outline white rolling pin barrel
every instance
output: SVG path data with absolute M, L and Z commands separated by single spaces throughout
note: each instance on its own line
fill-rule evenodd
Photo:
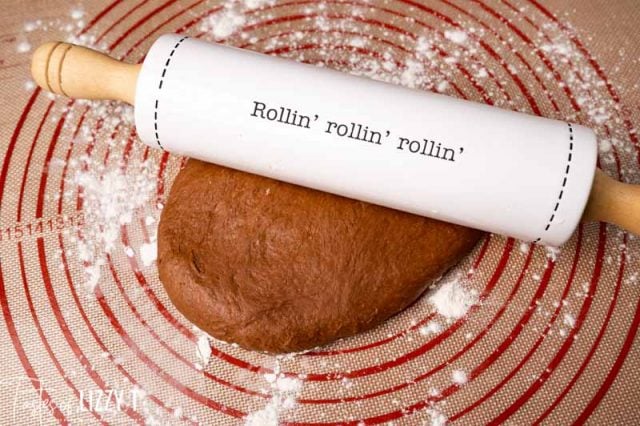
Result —
M 596 168 L 597 144 L 595 133 L 583 126 L 510 111 L 427 92 L 408 89 L 323 68 L 176 35 L 164 35 L 153 44 L 142 65 L 127 64 L 90 49 L 61 42 L 45 43 L 34 52 L 31 69 L 35 81 L 45 90 L 77 98 L 122 100 L 135 106 L 135 123 L 141 140 L 152 147 L 300 185 L 425 216 L 522 239 L 558 246 L 570 237 L 580 221 L 606 221 L 640 235 L 640 186 L 618 182 Z
M 135 121 L 140 139 L 152 147 L 292 183 L 425 216 L 522 239 L 560 246 L 571 236 L 581 218 L 591 190 L 596 165 L 597 143 L 594 133 L 587 127 L 505 110 L 427 92 L 418 91 L 300 63 L 176 35 L 164 35 L 154 43 L 144 61 L 138 77 L 135 98 Z

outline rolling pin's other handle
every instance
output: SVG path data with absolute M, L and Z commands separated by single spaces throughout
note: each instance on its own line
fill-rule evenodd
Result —
M 614 224 L 636 235 L 640 235 L 640 185 L 626 184 L 615 180 L 607 175 L 599 169 L 597 169 L 589 199 L 583 216 L 582 221 L 586 222 L 595 221 L 600 221 Z
M 135 100 L 136 84 L 141 65 L 123 63 L 103 53 L 87 48 L 63 42 L 50 42 L 40 46 L 33 54 L 31 66 L 31 72 L 34 79 L 41 88 L 51 92 L 73 98 L 87 99 L 118 100 L 134 105 Z

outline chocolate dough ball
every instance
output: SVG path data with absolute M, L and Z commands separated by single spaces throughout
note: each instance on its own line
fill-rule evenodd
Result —
M 476 243 L 483 233 L 478 231 L 222 167 L 191 159 L 175 180 L 159 226 L 159 274 L 167 293 L 178 310 L 188 319 L 215 338 L 236 343 L 247 349 L 279 353 L 305 350 L 371 329 L 414 302 L 430 284 L 460 260 Z

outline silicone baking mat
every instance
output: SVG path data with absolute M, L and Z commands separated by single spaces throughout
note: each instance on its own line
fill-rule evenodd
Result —
M 461 319 L 446 320 L 425 297 L 375 330 L 308 353 L 278 359 L 215 341 L 208 340 L 173 308 L 159 281 L 152 255 L 159 212 L 183 160 L 146 149 L 136 138 L 130 109 L 113 103 L 86 103 L 50 96 L 33 87 L 28 75 L 29 54 L 41 42 L 58 39 L 70 40 L 100 48 L 121 59 L 138 63 L 156 37 L 167 32 L 181 33 L 490 104 L 594 126 L 601 140 L 599 164 L 609 175 L 640 184 L 638 72 L 640 9 L 635 1 L 446 0 L 244 1 L 70 1 L 3 1 L 0 55 L 1 98 L 0 135 L 0 357 L 0 415 L 2 424 L 109 423 L 242 425 L 247 415 L 277 414 L 285 424 L 487 424 L 574 423 L 639 424 L 639 347 L 637 332 L 640 320 L 639 239 L 614 227 L 597 224 L 582 226 L 560 252 L 498 236 L 487 236 L 444 280 L 456 279 L 479 299 Z M 283 376 L 295 379 L 295 389 L 279 389 Z

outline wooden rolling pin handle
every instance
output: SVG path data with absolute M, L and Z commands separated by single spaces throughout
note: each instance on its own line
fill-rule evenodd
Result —
M 34 53 L 32 59 L 31 70 L 33 78 L 40 87 L 48 91 L 74 98 L 88 99 L 119 100 L 134 105 L 137 79 L 141 65 L 128 64 L 116 60 L 103 53 L 87 48 L 63 42 L 52 42 L 41 45 Z
M 592 189 L 588 203 L 583 216 L 583 221 L 601 221 L 614 224 L 636 235 L 640 235 L 640 185 L 626 184 L 615 180 L 598 169 L 596 172 Z

